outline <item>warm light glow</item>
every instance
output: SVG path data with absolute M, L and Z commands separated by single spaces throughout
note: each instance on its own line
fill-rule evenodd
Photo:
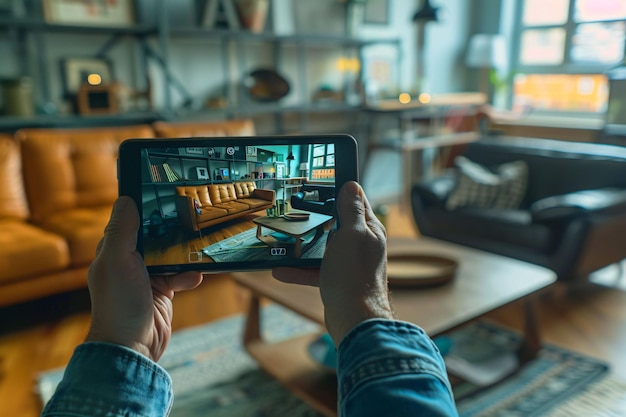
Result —
M 93 74 L 89 74 L 87 78 L 87 82 L 91 85 L 95 86 L 101 84 L 102 80 L 101 76 L 99 74 L 91 73 Z
M 410 94 L 406 93 L 403 93 L 399 95 L 399 99 L 400 103 L 405 104 L 406 104 L 410 103 L 412 98 L 411 98 Z
M 427 93 L 421 93 L 418 98 L 419 102 L 423 104 L 427 104 L 431 102 L 431 95 Z
M 360 69 L 360 63 L 359 59 L 355 58 L 344 58 L 342 57 L 337 60 L 336 66 L 339 71 L 344 72 L 358 72 Z

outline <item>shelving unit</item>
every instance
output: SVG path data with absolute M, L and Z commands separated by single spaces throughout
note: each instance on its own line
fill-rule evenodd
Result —
M 142 176 L 142 183 L 144 190 L 144 199 L 153 199 L 162 217 L 167 220 L 176 217 L 163 206 L 169 203 L 173 206 L 173 200 L 176 186 L 188 186 L 252 181 L 256 182 L 258 188 L 273 189 L 286 195 L 288 189 L 301 186 L 303 177 L 291 178 L 276 178 L 277 166 L 280 162 L 266 162 L 247 159 L 245 149 L 237 149 L 235 154 L 231 157 L 222 157 L 226 152 L 226 147 L 216 147 L 214 155 L 220 155 L 211 157 L 202 148 L 202 154 L 194 155 L 190 154 L 188 149 L 184 151 L 177 148 L 170 151 L 145 150 L 143 158 L 144 168 Z M 161 168 L 165 163 L 174 172 L 175 180 L 167 175 L 166 168 Z M 209 178 L 198 178 L 197 168 L 204 169 Z M 228 170 L 229 178 L 224 178 L 222 169 Z M 152 171 L 152 166 L 157 167 L 158 176 Z M 288 182 L 299 180 L 300 184 L 287 184 Z M 266 150 L 267 155 L 272 153 Z M 272 160 L 274 155 L 269 155 Z
M 147 75 L 150 61 L 156 64 L 160 70 L 160 78 L 165 86 L 163 108 L 157 112 L 140 112 L 134 115 L 130 114 L 111 115 L 106 117 L 60 116 L 45 115 L 23 118 L 0 116 L 0 130 L 8 131 L 27 126 L 73 127 L 107 125 L 137 121 L 141 123 L 159 120 L 176 120 L 182 118 L 217 118 L 224 119 L 241 117 L 274 116 L 275 133 L 285 133 L 283 115 L 300 115 L 300 130 L 307 131 L 307 114 L 319 113 L 358 112 L 362 105 L 344 102 L 314 103 L 307 96 L 307 49 L 312 48 L 340 48 L 347 55 L 357 56 L 363 61 L 363 50 L 371 45 L 388 44 L 396 47 L 400 56 L 400 40 L 362 40 L 348 37 L 304 34 L 278 35 L 270 32 L 254 33 L 244 30 L 207 29 L 199 26 L 191 27 L 172 27 L 168 20 L 166 3 L 172 0 L 158 0 L 155 4 L 156 24 L 137 24 L 131 27 L 112 27 L 47 23 L 42 18 L 0 16 L 0 36 L 7 36 L 11 41 L 22 74 L 41 74 L 35 81 L 44 104 L 53 101 L 58 97 L 51 97 L 50 86 L 52 82 L 46 70 L 48 59 L 43 40 L 44 34 L 55 33 L 90 35 L 106 35 L 111 37 L 99 47 L 94 47 L 93 57 L 105 57 L 116 44 L 124 39 L 135 42 L 137 51 L 138 74 Z M 187 103 L 197 98 L 192 95 L 172 70 L 169 56 L 170 44 L 176 40 L 191 37 L 219 43 L 221 57 L 215 65 L 221 66 L 224 87 L 232 83 L 233 77 L 241 79 L 244 75 L 246 58 L 242 49 L 254 42 L 259 42 L 271 48 L 273 67 L 280 72 L 284 47 L 295 47 L 297 56 L 297 74 L 293 82 L 299 86 L 301 92 L 294 104 L 287 105 L 279 103 L 255 103 L 225 87 L 224 93 L 230 106 L 220 109 L 206 109 L 198 113 L 174 108 L 172 89 L 176 90 Z M 350 90 L 345 79 L 344 92 Z M 29 55 L 35 57 L 34 62 L 28 62 Z M 41 12 L 36 10 L 28 16 L 36 15 Z

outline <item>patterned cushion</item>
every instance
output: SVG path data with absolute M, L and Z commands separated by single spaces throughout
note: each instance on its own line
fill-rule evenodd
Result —
M 492 171 L 462 156 L 455 158 L 455 165 L 460 169 L 457 183 L 446 202 L 446 209 L 451 210 L 463 207 L 480 207 L 510 209 L 518 208 L 525 195 L 528 176 L 528 167 L 524 161 L 515 161 L 503 164 L 497 167 Z

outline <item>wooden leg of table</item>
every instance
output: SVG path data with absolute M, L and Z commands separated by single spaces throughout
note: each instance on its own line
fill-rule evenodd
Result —
M 303 249 L 302 246 L 302 239 L 299 237 L 295 237 L 294 252 L 293 257 L 296 258 L 300 258 L 302 254 Z
M 541 337 L 535 309 L 536 309 L 536 304 L 534 298 L 529 298 L 524 304 L 524 314 L 525 318 L 524 333 L 524 338 L 518 352 L 518 357 L 520 364 L 520 366 L 536 358 L 541 348 Z
M 251 294 L 248 309 L 245 326 L 243 342 L 244 342 L 244 346 L 252 342 L 257 341 L 261 339 L 260 320 L 260 298 L 254 294 Z

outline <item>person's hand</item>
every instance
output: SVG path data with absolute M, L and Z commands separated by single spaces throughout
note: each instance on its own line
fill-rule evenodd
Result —
M 348 331 L 361 322 L 371 318 L 394 318 L 388 295 L 386 264 L 386 233 L 383 226 L 376 217 L 361 187 L 356 182 L 349 182 L 342 187 L 337 198 L 338 216 L 340 224 L 339 230 L 330 236 L 320 270 L 312 270 L 289 268 L 277 268 L 273 270 L 274 277 L 284 282 L 309 285 L 319 285 L 325 312 L 326 327 L 337 347 Z
M 141 256 L 136 250 L 138 228 L 140 223 L 137 209 L 133 200 L 127 197 L 120 197 L 116 202 L 109 222 L 105 230 L 104 237 L 98 245 L 96 257 L 88 271 L 88 283 L 92 307 L 92 323 L 86 341 L 98 341 L 114 343 L 128 347 L 156 361 L 161 357 L 171 337 L 172 301 L 175 292 L 195 288 L 202 280 L 202 275 L 198 272 L 188 272 L 176 275 L 162 276 L 149 276 Z

